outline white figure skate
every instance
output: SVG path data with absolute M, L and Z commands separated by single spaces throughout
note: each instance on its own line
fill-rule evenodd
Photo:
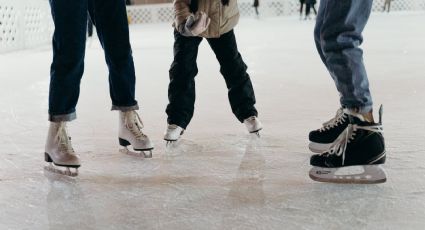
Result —
M 263 127 L 261 123 L 257 117 L 255 116 L 248 117 L 250 118 L 245 119 L 243 123 L 244 123 L 249 133 L 254 134 L 256 134 L 259 138 L 260 136 L 260 135 L 259 131 L 263 129 Z
M 125 112 L 119 112 L 119 144 L 125 148 L 124 152 L 131 155 L 140 155 L 130 151 L 127 147 L 131 145 L 135 151 L 140 151 L 146 159 L 152 157 L 152 151 L 154 147 L 148 136 L 143 133 L 142 130 L 144 126 L 141 119 L 136 111 L 129 111 Z
M 168 146 L 173 143 L 177 141 L 181 136 L 184 132 L 184 129 L 174 124 L 169 124 L 167 127 L 167 129 L 164 135 L 164 139 L 167 143 L 165 144 Z
M 71 139 L 68 135 L 65 122 L 51 122 L 49 128 L 48 135 L 45 148 L 45 161 L 49 163 L 49 165 L 44 167 L 47 170 L 56 173 L 74 177 L 78 175 L 78 169 L 80 166 L 80 160 L 78 155 L 76 155 L 72 147 Z

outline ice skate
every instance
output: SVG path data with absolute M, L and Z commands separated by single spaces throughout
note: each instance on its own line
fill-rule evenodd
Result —
M 382 106 L 380 112 L 380 119 L 379 123 L 371 123 L 363 121 L 353 115 L 348 115 L 349 124 L 332 144 L 329 150 L 320 154 L 313 155 L 310 160 L 310 163 L 313 167 L 309 173 L 311 179 L 322 182 L 343 183 L 382 183 L 386 181 L 386 174 L 380 165 L 385 163 L 386 155 L 381 116 L 382 116 Z
M 243 123 L 244 123 L 249 133 L 257 135 L 259 137 L 260 137 L 260 133 L 259 133 L 262 129 L 263 127 L 261 123 L 257 117 L 255 116 L 248 117 L 250 118 L 245 119 Z
M 48 171 L 56 173 L 74 177 L 78 175 L 78 168 L 81 166 L 79 156 L 76 155 L 72 147 L 71 139 L 68 135 L 65 122 L 51 122 L 49 128 L 48 135 L 45 148 L 45 161 L 49 163 L 49 165 L 44 167 Z
M 131 151 L 127 147 L 131 145 L 134 151 L 140 151 L 145 158 L 152 158 L 152 150 L 154 149 L 153 145 L 148 136 L 143 133 L 142 130 L 144 126 L 141 119 L 136 111 L 129 111 L 125 112 L 119 112 L 119 144 L 124 147 L 125 147 L 124 151 L 131 155 L 139 155 Z
M 184 129 L 174 124 L 169 124 L 167 127 L 167 129 L 164 135 L 164 139 L 167 143 L 166 142 L 167 146 L 171 145 L 171 144 L 176 142 L 181 136 L 184 132 Z

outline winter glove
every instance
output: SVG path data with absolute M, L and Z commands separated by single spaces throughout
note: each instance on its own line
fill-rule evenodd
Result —
M 201 11 L 202 12 L 199 12 L 195 15 L 191 14 L 186 20 L 184 24 L 183 22 L 178 28 L 178 32 L 184 36 L 190 37 L 193 36 L 197 36 L 204 32 L 208 27 L 210 23 L 211 19 L 209 18 L 207 14 Z

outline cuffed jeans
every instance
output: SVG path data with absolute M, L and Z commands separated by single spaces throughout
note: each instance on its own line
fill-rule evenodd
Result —
M 372 0 L 321 0 L 314 34 L 317 49 L 321 58 L 335 82 L 337 89 L 340 94 L 340 101 L 343 108 L 355 109 L 361 113 L 366 113 L 372 110 L 372 102 L 366 70 L 363 61 L 363 52 L 359 47 L 363 42 L 362 32 L 369 18 L 372 6 Z
M 174 60 L 169 71 L 170 82 L 168 91 L 169 103 L 166 109 L 169 124 L 175 124 L 185 129 L 192 118 L 194 112 L 195 94 L 195 77 L 198 73 L 197 62 L 198 48 L 203 38 L 201 37 L 186 37 L 174 30 Z M 228 96 L 232 110 L 235 115 L 240 122 L 251 116 L 258 116 L 255 106 L 256 101 L 252 84 L 249 76 L 246 71 L 247 67 L 238 51 L 235 36 L 232 30 L 218 38 L 208 38 L 207 40 L 215 55 L 220 64 L 220 70 L 225 80 L 228 91 Z
M 112 100 L 112 109 L 117 110 L 126 111 L 138 109 L 137 101 L 135 99 L 135 72 L 131 48 L 129 40 L 129 32 L 125 2 L 122 0 L 50 0 L 51 11 L 55 25 L 55 29 L 53 37 L 53 61 L 51 67 L 51 73 L 49 99 L 49 121 L 70 121 L 76 118 L 75 108 L 79 97 L 81 79 L 84 71 L 84 63 L 88 13 L 93 23 L 96 27 L 97 33 L 105 54 L 105 58 L 109 71 L 110 96 Z

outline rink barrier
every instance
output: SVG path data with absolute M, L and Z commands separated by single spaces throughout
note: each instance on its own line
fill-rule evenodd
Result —
M 51 35 L 53 31 L 53 23 L 51 19 L 50 10 L 47 0 L 0 0 L 0 52 L 5 52 L 13 50 L 30 48 L 45 44 L 51 41 Z
M 157 4 L 153 5 L 145 5 L 129 6 L 127 11 L 128 11 L 129 20 L 134 24 L 153 23 L 172 22 L 173 18 L 173 11 L 172 4 Z M 261 17 L 274 17 L 287 16 L 297 14 L 299 14 L 299 0 L 260 0 L 260 5 L 259 9 Z M 391 4 L 391 11 L 414 11 L 425 10 L 425 0 L 394 0 Z M 238 0 L 239 10 L 242 17 L 255 17 L 255 12 L 253 6 L 253 0 Z M 373 0 L 373 11 L 381 11 L 385 0 Z M 316 7 L 317 10 L 318 5 Z
M 36 47 L 50 43 L 54 27 L 52 22 L 48 0 L 0 0 L 0 53 L 16 50 Z M 154 23 L 172 23 L 173 19 L 173 11 L 172 4 L 156 4 L 154 5 L 145 5 L 131 6 L 127 7 L 129 22 L 133 24 Z M 299 13 L 299 0 L 260 0 L 260 5 L 259 10 L 262 17 L 276 17 L 292 15 Z M 425 10 L 425 0 L 396 0 L 391 3 L 391 11 L 421 11 Z M 238 0 L 241 17 L 255 17 L 255 13 L 252 5 L 254 0 Z M 373 0 L 373 11 L 381 11 L 385 0 Z

